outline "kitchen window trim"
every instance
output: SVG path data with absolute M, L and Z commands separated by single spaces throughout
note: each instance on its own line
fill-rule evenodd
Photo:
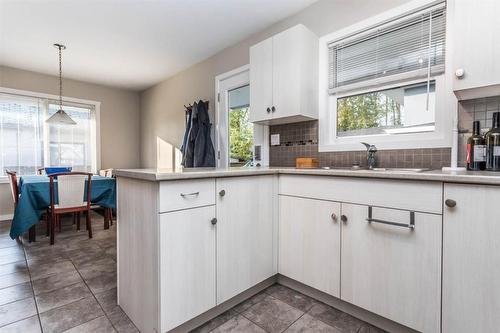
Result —
M 427 81 L 427 77 L 416 78 L 412 80 L 402 77 L 398 81 L 396 75 L 388 84 L 390 77 L 381 78 L 379 82 L 373 80 L 373 84 L 357 89 L 344 89 L 332 94 L 329 84 L 329 46 L 338 41 L 356 34 L 368 31 L 373 28 L 437 4 L 443 1 L 415 0 L 387 11 L 330 34 L 320 37 L 319 44 L 319 99 L 318 103 L 319 111 L 319 135 L 318 146 L 319 152 L 362 151 L 366 149 L 360 142 L 364 141 L 376 145 L 379 150 L 388 149 L 444 148 L 452 146 L 452 133 L 453 115 L 456 111 L 456 99 L 452 92 L 452 74 L 450 56 L 451 52 L 446 52 L 445 72 L 429 77 L 436 82 L 435 97 L 435 130 L 431 132 L 406 133 L 394 135 L 388 134 L 344 137 L 337 137 L 337 105 L 336 101 L 338 98 L 404 86 Z M 451 40 L 448 28 L 446 34 L 447 43 Z M 449 13 L 446 14 L 449 21 Z
M 63 104 L 65 103 L 77 105 L 90 105 L 94 107 L 95 117 L 95 135 L 96 133 L 95 142 L 95 158 L 96 172 L 101 169 L 101 146 L 100 123 L 100 106 L 102 102 L 98 101 L 62 96 Z M 36 98 L 46 99 L 49 103 L 55 101 L 59 101 L 59 96 L 57 95 L 35 92 L 4 87 L 0 87 L 0 93 L 10 94 L 15 95 Z M 9 181 L 7 176 L 0 176 L 0 183 L 8 183 Z

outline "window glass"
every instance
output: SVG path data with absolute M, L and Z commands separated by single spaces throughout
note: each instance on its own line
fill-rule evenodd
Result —
M 4 93 L 0 93 L 0 175 L 5 175 L 5 169 L 16 171 L 19 175 L 36 174 L 38 168 L 45 166 L 71 166 L 74 170 L 94 172 L 96 164 L 96 139 L 94 107 L 89 105 L 66 105 L 62 108 L 78 123 L 74 125 L 55 125 L 44 122 L 48 117 L 57 111 L 59 107 L 47 99 Z
M 343 97 L 337 99 L 337 137 L 342 137 L 366 135 L 397 134 L 434 131 L 435 125 L 435 81 L 431 81 L 429 87 L 429 94 L 427 94 L 428 87 L 427 82 L 390 89 Z

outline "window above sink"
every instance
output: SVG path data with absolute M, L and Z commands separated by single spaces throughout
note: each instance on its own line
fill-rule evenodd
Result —
M 406 6 L 386 12 L 320 39 L 320 74 L 319 129 L 319 151 L 342 151 L 365 150 L 359 142 L 366 141 L 374 144 L 380 149 L 430 148 L 451 146 L 453 101 L 449 93 L 449 75 L 446 69 L 446 8 L 444 2 L 429 1 L 425 4 L 412 2 Z

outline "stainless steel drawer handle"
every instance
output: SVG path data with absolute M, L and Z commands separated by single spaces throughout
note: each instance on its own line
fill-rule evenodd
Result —
M 410 212 L 410 223 L 408 224 L 389 221 L 388 221 L 377 219 L 372 218 L 372 208 L 370 205 L 368 208 L 368 218 L 365 220 L 370 223 L 377 223 L 395 226 L 407 228 L 414 230 L 415 228 L 415 212 L 411 211 Z
M 198 192 L 186 193 L 180 193 L 180 196 L 184 198 L 186 197 L 193 196 L 198 196 L 200 194 L 199 190 Z

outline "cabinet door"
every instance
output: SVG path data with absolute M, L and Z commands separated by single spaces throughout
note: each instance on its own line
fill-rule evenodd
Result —
M 274 256 L 278 255 L 274 249 L 275 235 L 276 231 L 273 224 L 273 176 L 252 176 L 250 177 L 242 177 L 217 179 L 217 216 L 218 220 L 217 227 L 217 300 L 219 304 L 240 293 L 275 274 Z M 218 194 L 223 190 L 225 195 Z
M 215 206 L 206 207 L 183 210 L 160 215 L 160 233 L 159 238 L 160 248 L 161 320 L 161 332 L 167 331 L 216 306 L 216 233 L 211 221 L 215 216 Z
M 273 96 L 273 105 L 276 109 L 273 113 L 273 118 L 280 118 L 289 117 L 300 114 L 301 106 L 301 79 L 301 67 L 302 63 L 301 58 L 303 55 L 301 48 L 305 47 L 302 32 L 302 26 L 297 26 L 278 34 L 273 37 L 273 66 L 272 70 Z
M 348 219 L 342 226 L 342 246 L 341 299 L 421 332 L 440 332 L 440 327 L 442 215 L 415 213 L 415 229 L 367 221 L 369 207 L 360 205 L 342 204 L 342 214 Z M 372 218 L 392 222 L 408 224 L 410 220 L 410 212 L 407 211 L 373 207 Z
M 443 333 L 478 332 L 498 332 L 500 324 L 500 227 L 498 209 L 500 201 L 500 187 L 450 184 L 445 184 L 444 198 L 453 200 L 457 203 L 454 208 L 445 207 L 444 211 L 443 270 Z
M 340 203 L 287 196 L 280 196 L 279 249 L 279 273 L 334 296 L 339 297 L 340 285 Z
M 464 69 L 465 74 L 462 79 L 454 78 L 454 90 L 459 90 L 500 84 L 500 63 L 497 58 L 500 53 L 500 44 L 498 41 L 498 33 L 500 30 L 500 21 L 498 15 L 500 11 L 500 1 L 494 0 L 455 0 L 450 3 L 452 8 L 453 22 L 452 30 L 454 38 L 452 59 L 454 66 L 453 70 L 460 69 Z
M 250 48 L 250 121 L 253 122 L 268 120 L 272 118 L 272 113 L 267 111 L 267 110 L 271 108 L 273 103 L 272 82 L 273 54 L 273 44 L 272 37 L 255 45 Z

